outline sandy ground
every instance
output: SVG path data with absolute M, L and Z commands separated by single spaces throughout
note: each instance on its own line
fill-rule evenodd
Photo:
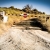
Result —
M 0 50 L 50 50 L 50 41 L 46 41 L 45 39 L 41 38 L 42 37 L 37 35 L 37 34 L 42 33 L 42 34 L 46 32 L 44 32 L 39 30 L 27 30 L 23 29 L 25 30 L 19 29 L 16 28 L 18 27 L 11 27 L 6 33 L 0 36 Z M 44 37 L 45 37 L 45 36 L 44 35 Z

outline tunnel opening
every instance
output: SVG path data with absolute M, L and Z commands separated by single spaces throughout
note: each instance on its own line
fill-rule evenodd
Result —
M 46 27 L 42 25 L 42 24 L 37 18 L 35 19 L 31 19 L 32 23 L 31 21 L 30 24 L 32 27 L 38 27 L 42 29 L 40 30 L 47 31 Z

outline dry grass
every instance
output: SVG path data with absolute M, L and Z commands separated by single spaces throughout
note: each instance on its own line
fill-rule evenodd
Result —
M 48 31 L 50 32 L 50 17 L 46 22 L 46 17 L 44 18 L 43 17 L 39 18 L 39 19 L 43 26 L 45 26 Z
M 4 34 L 4 32 L 7 32 L 10 27 L 10 26 L 7 25 L 3 23 L 0 23 L 0 35 Z
M 50 18 L 46 23 L 46 17 L 43 17 L 46 15 L 42 14 L 37 14 L 38 15 L 32 14 L 28 14 L 30 15 L 26 18 L 25 18 L 22 16 L 20 16 L 21 12 L 23 14 L 24 12 L 25 14 L 25 12 L 18 10 L 16 10 L 12 9 L 14 10 L 7 8 L 8 9 L 2 8 L 0 8 L 1 11 L 5 11 L 7 16 L 8 16 L 8 20 L 7 25 L 8 25 L 12 26 L 15 21 L 16 24 L 24 20 L 27 20 L 35 17 L 36 15 L 38 19 L 39 18 L 39 20 L 40 20 L 43 25 L 47 27 L 46 28 L 50 30 L 50 22 L 49 24 L 50 20 Z M 40 19 L 38 16 L 40 15 L 41 16 Z
M 46 23 L 48 31 L 50 32 L 50 19 L 48 19 Z

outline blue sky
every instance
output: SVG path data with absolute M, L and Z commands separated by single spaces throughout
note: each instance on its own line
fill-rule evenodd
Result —
M 40 11 L 47 13 L 45 14 L 50 14 L 50 0 L 0 0 L 0 7 L 7 7 L 14 6 L 14 7 L 22 9 L 25 5 L 29 4 L 29 5 L 33 7 L 31 8 L 35 8 L 38 9 Z

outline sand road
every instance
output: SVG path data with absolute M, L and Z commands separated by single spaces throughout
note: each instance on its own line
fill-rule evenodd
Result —
M 0 36 L 0 50 L 50 50 L 50 42 L 47 42 L 41 38 L 34 34 L 38 33 L 38 32 L 34 30 L 33 29 L 31 33 L 31 30 L 26 30 L 18 29 L 15 27 L 13 27 L 11 28 L 4 34 Z M 45 33 L 44 31 L 43 33 Z

